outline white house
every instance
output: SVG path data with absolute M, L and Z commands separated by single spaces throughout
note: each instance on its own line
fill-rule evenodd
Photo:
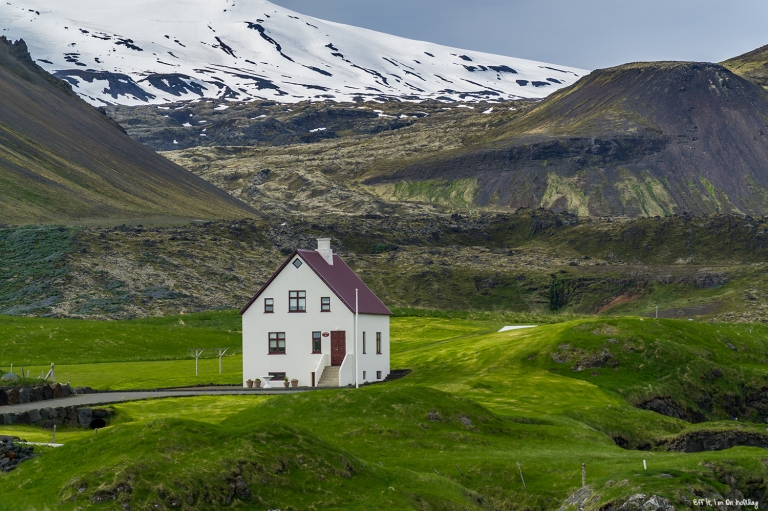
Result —
M 243 380 L 261 378 L 263 387 L 267 378 L 282 386 L 283 377 L 299 379 L 299 386 L 346 386 L 355 384 L 355 370 L 358 383 L 381 381 L 390 373 L 389 310 L 340 257 L 332 252 L 329 239 L 320 238 L 317 250 L 295 250 L 241 311 L 243 339 Z

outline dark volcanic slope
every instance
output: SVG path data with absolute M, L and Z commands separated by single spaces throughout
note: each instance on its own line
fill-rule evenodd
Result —
M 757 49 L 744 54 L 722 62 L 723 66 L 728 68 L 736 74 L 768 90 L 768 44 Z
M 717 64 L 664 62 L 631 64 L 594 72 L 570 87 L 558 92 L 535 108 L 486 133 L 474 143 L 474 148 L 457 155 L 408 166 L 393 173 L 369 178 L 368 185 L 402 181 L 477 179 L 479 191 L 474 201 L 481 206 L 487 205 L 544 207 L 581 214 L 604 215 L 661 215 L 685 211 L 699 215 L 718 211 L 751 214 L 768 214 L 768 93 Z
M 32 62 L 23 40 L 13 44 L 3 38 L 0 42 L 0 223 L 31 223 L 96 218 L 186 217 L 215 218 L 240 218 L 256 214 L 251 208 L 128 137 L 114 123 L 74 95 L 65 83 L 53 78 Z

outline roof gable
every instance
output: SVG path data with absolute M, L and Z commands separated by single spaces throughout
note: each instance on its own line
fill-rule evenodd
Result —
M 358 290 L 359 314 L 392 315 L 391 311 L 384 304 L 337 254 L 333 254 L 333 265 L 329 265 L 319 253 L 313 250 L 298 249 L 294 251 L 246 305 L 240 312 L 242 316 L 292 260 L 297 255 L 311 268 L 326 285 L 347 307 L 350 311 L 355 312 L 355 290 Z

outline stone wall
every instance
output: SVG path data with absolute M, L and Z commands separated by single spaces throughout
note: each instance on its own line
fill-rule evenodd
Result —
M 0 388 L 0 406 L 20 404 L 68 397 L 71 395 L 81 393 L 89 393 L 84 389 L 78 388 L 76 392 L 67 384 L 54 383 L 31 386 L 19 386 Z
M 0 423 L 4 425 L 34 425 L 49 429 L 52 429 L 54 425 L 59 426 L 72 426 L 88 428 L 102 427 L 106 425 L 108 418 L 112 416 L 113 412 L 112 408 L 94 408 L 83 406 L 67 406 L 65 407 L 51 407 L 36 409 L 19 413 L 5 413 L 0 416 Z

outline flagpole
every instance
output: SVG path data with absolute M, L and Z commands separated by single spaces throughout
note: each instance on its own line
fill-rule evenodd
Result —
M 358 313 L 359 305 L 358 294 L 358 290 L 356 287 L 355 314 L 355 332 L 354 337 L 355 345 L 354 349 L 355 363 L 355 388 L 359 388 L 358 377 L 358 320 Z

